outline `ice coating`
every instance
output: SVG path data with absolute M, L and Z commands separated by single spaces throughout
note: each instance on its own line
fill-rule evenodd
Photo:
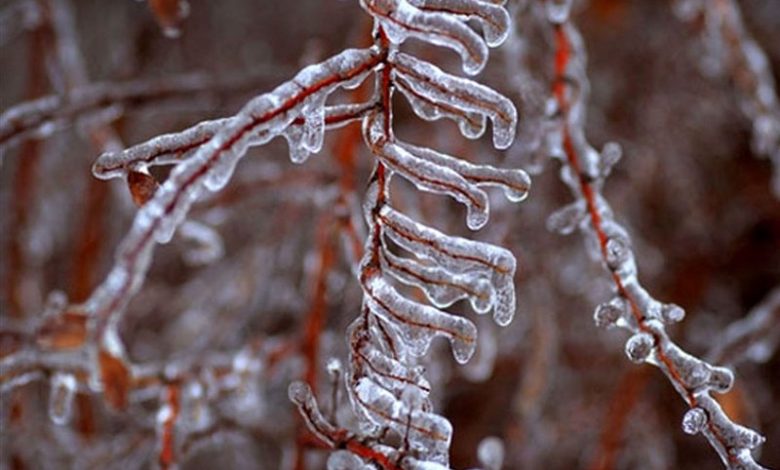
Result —
M 586 55 L 581 36 L 568 17 L 569 1 L 548 0 L 545 5 L 550 27 L 556 38 L 555 79 L 552 89 L 554 106 L 561 115 L 558 127 L 546 139 L 549 154 L 563 161 L 560 178 L 569 188 L 575 200 L 549 217 L 548 226 L 553 232 L 570 233 L 576 229 L 584 233 L 588 254 L 603 265 L 613 285 L 613 299 L 598 306 L 594 314 L 595 324 L 604 327 L 616 326 L 631 333 L 625 345 L 625 353 L 632 362 L 649 363 L 661 369 L 690 408 L 683 420 L 684 432 L 704 434 L 728 468 L 762 469 L 749 452 L 764 440 L 753 431 L 731 422 L 710 394 L 726 392 L 732 385 L 734 377 L 730 370 L 713 365 L 685 352 L 668 337 L 664 326 L 684 319 L 685 311 L 679 306 L 657 300 L 640 284 L 636 263 L 628 232 L 617 220 L 609 204 L 600 193 L 606 178 L 620 157 L 620 149 L 609 143 L 599 153 L 589 144 L 585 135 L 586 108 L 589 91 L 589 81 L 586 71 Z M 721 8 L 705 8 L 709 12 L 720 12 Z
M 452 49 L 460 55 L 463 65 L 463 70 L 470 75 L 478 74 L 484 67 L 487 61 L 488 53 L 488 47 L 484 40 L 454 15 L 433 11 L 427 11 L 416 8 L 413 4 L 405 0 L 361 0 L 362 7 L 378 20 L 391 41 L 397 44 L 401 44 L 410 36 L 432 44 Z M 471 4 L 478 4 L 472 0 Z
M 470 80 L 452 75 L 432 64 L 403 53 L 397 53 L 394 58 L 394 71 L 408 86 L 416 94 L 429 101 L 465 112 L 478 113 L 490 118 L 493 124 L 493 143 L 496 148 L 503 149 L 508 147 L 514 139 L 517 123 L 517 112 L 512 102 L 507 98 L 486 86 Z
M 406 346 L 410 348 L 414 355 L 420 356 L 426 353 L 433 338 L 437 336 L 445 336 L 450 342 L 455 359 L 461 363 L 465 363 L 473 355 L 476 345 L 476 328 L 474 324 L 462 317 L 449 314 L 438 309 L 414 302 L 406 299 L 380 277 L 375 277 L 367 282 L 366 290 L 368 297 L 368 304 L 372 311 L 388 321 L 392 321 L 400 331 Z
M 388 144 L 379 149 L 378 155 L 386 165 L 413 183 L 421 190 L 449 195 L 468 208 L 467 223 L 470 229 L 476 230 L 482 227 L 487 223 L 489 215 L 489 202 L 486 194 L 475 185 L 466 180 L 457 172 L 447 167 L 441 166 L 419 158 L 398 145 Z
M 505 325 L 510 322 L 515 310 L 515 298 L 513 277 L 516 262 L 511 253 L 500 247 L 456 237 L 451 237 L 431 228 L 415 222 L 402 214 L 386 206 L 380 213 L 387 227 L 384 233 L 397 244 L 424 259 L 432 261 L 452 273 L 462 273 L 473 271 L 484 273 L 485 277 L 490 280 L 496 293 L 493 309 L 493 316 L 498 324 Z

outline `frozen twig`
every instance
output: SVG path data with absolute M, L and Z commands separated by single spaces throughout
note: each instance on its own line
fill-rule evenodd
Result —
M 586 73 L 586 55 L 581 36 L 569 18 L 568 11 L 561 11 L 559 3 L 551 1 L 546 3 L 548 18 L 555 37 L 554 79 L 552 90 L 559 127 L 551 138 L 551 153 L 562 161 L 561 178 L 577 200 L 553 214 L 548 221 L 549 228 L 566 234 L 577 228 L 585 235 L 590 254 L 601 262 L 610 275 L 615 295 L 613 299 L 597 307 L 594 318 L 597 325 L 605 327 L 619 327 L 632 333 L 624 348 L 628 358 L 636 363 L 650 363 L 661 369 L 690 408 L 683 420 L 683 430 L 690 434 L 703 433 L 728 468 L 761 468 L 750 452 L 766 440 L 756 432 L 731 421 L 711 394 L 729 391 L 735 375 L 730 370 L 710 364 L 685 352 L 670 339 L 664 325 L 681 321 L 685 313 L 680 306 L 658 302 L 640 284 L 628 231 L 618 223 L 608 203 L 600 191 L 612 167 L 620 158 L 620 148 L 610 143 L 600 152 L 592 148 L 585 135 L 585 122 L 589 89 L 589 83 Z

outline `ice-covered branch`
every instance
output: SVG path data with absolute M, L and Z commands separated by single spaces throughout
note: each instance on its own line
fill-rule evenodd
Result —
M 467 299 L 478 314 L 493 311 L 494 320 L 502 326 L 510 323 L 515 309 L 514 280 L 515 258 L 509 251 L 493 245 L 451 236 L 419 223 L 393 208 L 390 188 L 392 177 L 398 174 L 420 190 L 449 196 L 467 207 L 467 226 L 475 231 L 486 224 L 490 213 L 484 186 L 501 187 L 511 201 L 523 200 L 531 183 L 524 172 L 468 163 L 457 158 L 398 140 L 393 133 L 392 93 L 397 87 L 407 97 L 416 114 L 430 121 L 445 117 L 456 119 L 464 136 L 475 139 L 485 132 L 487 118 L 493 122 L 493 142 L 497 148 L 506 148 L 513 140 L 517 114 L 510 100 L 478 82 L 450 75 L 432 64 L 397 51 L 408 36 L 459 51 L 466 71 L 474 74 L 485 65 L 488 45 L 498 45 L 506 35 L 508 15 L 502 7 L 477 0 L 457 1 L 362 1 L 362 5 L 375 21 L 376 46 L 383 51 L 382 67 L 377 71 L 375 93 L 378 105 L 362 117 L 364 140 L 377 160 L 362 208 L 369 230 L 358 272 L 364 296 L 361 313 L 350 327 L 350 365 L 346 378 L 348 396 L 366 434 L 373 440 L 383 432 L 402 440 L 401 444 L 383 455 L 396 455 L 389 463 L 351 449 L 352 457 L 331 457 L 337 459 L 373 460 L 385 468 L 448 467 L 452 429 L 450 423 L 431 409 L 430 387 L 415 359 L 426 354 L 434 338 L 443 337 L 449 340 L 455 360 L 464 364 L 476 350 L 477 328 L 470 320 L 443 310 L 459 300 Z M 290 392 L 315 433 L 330 447 L 336 447 L 335 431 L 316 410 L 316 401 L 297 384 Z M 414 286 L 424 293 L 433 306 L 406 297 L 395 284 Z M 484 40 L 465 23 L 472 18 L 484 25 Z M 394 247 L 404 250 L 404 254 L 394 252 Z
M 242 157 L 250 145 L 259 145 L 286 132 L 293 157 L 319 150 L 325 126 L 338 126 L 368 109 L 368 105 L 325 107 L 325 99 L 338 87 L 358 85 L 382 59 L 379 49 L 375 49 L 348 50 L 322 63 L 303 69 L 293 80 L 283 84 L 272 92 L 255 98 L 237 115 L 209 128 L 209 139 L 183 160 L 172 160 L 176 165 L 166 182 L 158 187 L 144 178 L 143 164 L 112 169 L 116 173 L 122 173 L 135 183 L 137 200 L 142 205 L 116 256 L 114 265 L 104 282 L 97 288 L 83 305 L 68 307 L 80 310 L 88 334 L 79 336 L 78 345 L 83 345 L 92 362 L 88 369 L 91 387 L 97 385 L 110 403 L 117 407 L 123 407 L 136 379 L 136 371 L 124 357 L 124 349 L 115 328 L 127 303 L 140 287 L 147 271 L 154 244 L 169 240 L 179 224 L 184 221 L 192 203 L 207 189 L 216 191 L 226 184 L 238 159 Z M 74 68 L 70 78 L 76 83 L 80 82 L 78 70 Z M 70 331 L 71 322 L 67 321 L 65 331 Z M 77 65 L 77 59 L 69 62 Z M 179 137 L 178 143 L 186 139 Z
M 253 89 L 278 76 L 278 71 L 262 71 L 234 77 L 222 78 L 200 73 L 194 73 L 162 79 L 146 79 L 118 82 L 90 83 L 75 87 L 63 94 L 49 95 L 16 105 L 4 111 L 0 117 L 0 151 L 4 151 L 9 147 L 25 139 L 46 137 L 57 129 L 83 122 L 110 122 L 129 112 L 148 109 L 158 113 L 169 107 L 191 106 L 192 98 L 209 99 L 213 96 L 243 90 Z
M 640 284 L 628 231 L 618 223 L 608 203 L 602 195 L 601 188 L 612 167 L 620 157 L 619 147 L 610 143 L 600 153 L 590 146 L 585 135 L 585 123 L 589 90 L 589 83 L 586 71 L 586 55 L 581 36 L 566 13 L 561 15 L 554 2 L 549 2 L 547 12 L 555 39 L 554 78 L 552 92 L 559 124 L 551 138 L 551 154 L 562 160 L 561 178 L 577 200 L 553 214 L 548 221 L 549 228 L 564 233 L 569 233 L 577 228 L 585 235 L 590 254 L 600 261 L 611 277 L 615 298 L 596 307 L 594 317 L 596 324 L 603 327 L 619 327 L 632 333 L 625 346 L 626 354 L 632 362 L 653 364 L 662 370 L 690 408 L 683 420 L 683 431 L 692 434 L 703 433 L 728 468 L 763 468 L 754 461 L 751 451 L 760 445 L 765 439 L 757 433 L 731 421 L 711 394 L 725 392 L 731 388 L 734 377 L 730 370 L 712 365 L 685 352 L 670 339 L 665 330 L 665 325 L 683 320 L 685 312 L 676 305 L 662 303 L 652 297 Z

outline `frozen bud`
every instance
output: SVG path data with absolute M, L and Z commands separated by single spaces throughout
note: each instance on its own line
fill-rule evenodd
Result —
M 572 0 L 548 0 L 545 5 L 546 7 L 546 13 L 548 21 L 559 24 L 563 23 L 569 19 L 572 2 Z
M 619 237 L 614 237 L 607 240 L 606 251 L 606 262 L 609 269 L 616 272 L 622 265 L 628 261 L 631 255 L 630 247 L 628 242 L 625 238 Z
M 477 455 L 480 463 L 485 470 L 499 470 L 502 468 L 504 459 L 505 451 L 503 442 L 500 438 L 493 436 L 489 436 L 482 440 L 479 445 L 477 451 Z
M 702 386 L 709 377 L 709 367 L 699 360 L 692 359 L 687 361 L 681 361 L 681 364 L 678 364 L 679 373 L 683 375 L 686 387 L 693 389 Z
M 734 374 L 730 369 L 722 367 L 713 367 L 711 370 L 708 385 L 713 391 L 720 393 L 724 393 L 731 389 L 734 381 Z
M 290 400 L 297 405 L 301 406 L 305 404 L 312 396 L 310 387 L 306 383 L 299 381 L 295 381 L 290 384 L 288 388 L 288 396 Z
M 599 161 L 599 175 L 604 178 L 608 176 L 613 168 L 622 157 L 622 149 L 619 144 L 612 142 L 608 142 L 603 146 L 601 153 L 601 157 Z
M 707 413 L 703 408 L 695 407 L 688 410 L 683 417 L 682 426 L 683 431 L 689 435 L 693 435 L 697 434 L 703 430 L 707 423 L 708 419 Z
M 75 377 L 71 374 L 59 373 L 55 373 L 51 381 L 51 387 L 49 399 L 49 414 L 51 421 L 58 425 L 63 425 L 67 423 L 70 418 L 72 408 L 72 404 L 77 385 Z
M 585 216 L 584 207 L 580 204 L 574 203 L 565 206 L 552 213 L 548 218 L 546 224 L 548 230 L 557 233 L 564 235 L 570 234 L 574 231 Z
M 669 324 L 676 323 L 682 321 L 685 316 L 685 311 L 679 306 L 675 304 L 665 304 L 661 307 L 660 312 L 660 317 L 664 323 Z
M 343 369 L 342 364 L 340 360 L 334 357 L 327 360 L 326 369 L 328 374 L 332 380 L 337 380 L 341 375 Z
M 632 362 L 641 363 L 645 361 L 652 351 L 654 343 L 654 339 L 649 333 L 641 332 L 630 337 L 626 343 L 625 351 L 628 357 Z
M 615 326 L 615 324 L 622 316 L 625 313 L 626 307 L 625 301 L 621 298 L 617 297 L 608 302 L 605 302 L 597 306 L 594 313 L 594 321 L 597 327 L 602 328 L 609 328 Z

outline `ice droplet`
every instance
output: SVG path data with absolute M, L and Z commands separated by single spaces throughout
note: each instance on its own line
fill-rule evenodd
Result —
M 683 320 L 685 316 L 685 311 L 679 306 L 675 304 L 664 304 L 661 308 L 660 314 L 661 318 L 664 323 L 669 324 L 677 323 Z
M 630 337 L 626 343 L 625 351 L 628 357 L 632 362 L 641 363 L 645 361 L 652 351 L 654 342 L 652 335 L 645 332 L 640 332 Z
M 478 446 L 477 453 L 478 459 L 485 470 L 501 470 L 504 461 L 505 451 L 503 441 L 499 438 L 494 436 L 490 436 L 483 439 Z
M 610 301 L 598 305 L 594 313 L 594 321 L 597 327 L 602 328 L 612 328 L 616 323 L 624 314 L 627 310 L 626 307 L 626 303 L 624 299 L 617 297 Z
M 695 407 L 688 410 L 685 414 L 682 421 L 682 428 L 685 433 L 691 435 L 697 434 L 703 430 L 707 423 L 708 419 L 706 411 L 699 407 Z

